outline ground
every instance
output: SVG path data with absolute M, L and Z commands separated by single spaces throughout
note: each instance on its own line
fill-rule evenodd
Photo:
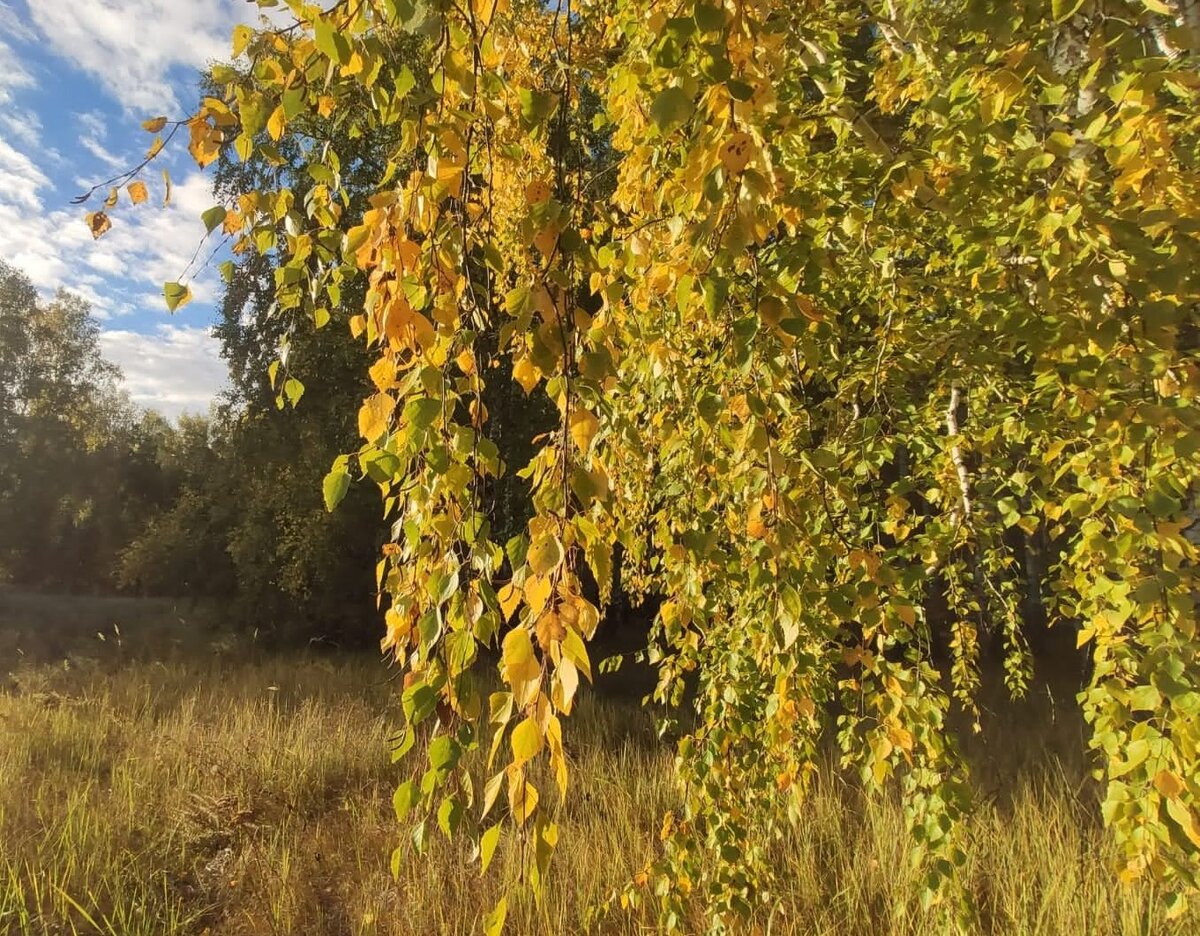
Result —
M 433 832 L 426 855 L 415 855 L 392 811 L 391 796 L 406 768 L 390 762 L 386 741 L 401 720 L 394 676 L 378 658 L 317 650 L 269 651 L 251 636 L 214 632 L 203 609 L 161 601 L 31 596 L 0 592 L 0 932 L 19 934 L 372 934 L 474 934 L 498 894 L 500 853 L 486 879 L 464 849 Z M 1082 756 L 1081 726 L 1068 705 L 1052 705 L 1044 696 L 992 714 L 986 737 L 970 749 L 980 804 L 970 826 L 968 881 L 980 911 L 980 934 L 1180 934 L 1200 932 L 1197 915 L 1168 925 L 1150 885 L 1119 886 L 1112 875 L 1113 851 L 1100 826 L 1096 796 Z M 591 907 L 599 906 L 653 856 L 664 811 L 676 802 L 669 745 L 656 740 L 650 715 L 613 692 L 588 698 L 567 726 L 574 782 L 583 795 L 561 817 L 562 839 L 543 902 L 518 901 L 510 908 L 508 932 L 521 935 L 582 933 Z M 804 820 L 777 850 L 789 887 L 757 926 L 769 934 L 936 933 L 915 907 L 897 918 L 892 911 L 910 883 L 903 820 L 894 801 L 868 800 L 828 766 L 822 770 Z M 650 919 L 619 913 L 594 918 L 594 933 L 652 932 Z M 399 876 L 393 880 L 390 855 L 399 846 Z

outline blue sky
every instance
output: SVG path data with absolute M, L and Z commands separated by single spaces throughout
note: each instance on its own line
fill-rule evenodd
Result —
M 224 384 L 226 370 L 209 331 L 220 284 L 215 269 L 202 272 L 192 283 L 196 299 L 173 316 L 166 311 L 161 295 L 162 283 L 181 276 L 204 232 L 198 214 L 213 204 L 208 179 L 187 156 L 182 132 L 160 160 L 173 177 L 172 204 L 163 209 L 161 174 L 156 167 L 147 177 L 151 200 L 135 208 L 123 192 L 121 207 L 112 211 L 113 230 L 95 242 L 84 222 L 84 210 L 69 202 L 92 185 L 136 164 L 152 139 L 139 124 L 157 115 L 184 117 L 195 104 L 197 69 L 228 54 L 230 31 L 237 22 L 255 22 L 257 9 L 245 0 L 0 0 L 0 258 L 25 272 L 45 294 L 64 286 L 88 299 L 101 324 L 104 354 L 123 369 L 127 389 L 136 403 L 174 416 L 183 411 L 204 412 Z

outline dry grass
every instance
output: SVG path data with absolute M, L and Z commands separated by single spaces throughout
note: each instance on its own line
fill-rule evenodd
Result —
M 21 632 L 25 651 L 0 689 L 0 932 L 139 934 L 452 934 L 477 932 L 499 886 L 435 831 L 424 859 L 405 851 L 399 881 L 392 881 L 387 859 L 402 837 L 389 803 L 400 769 L 389 763 L 385 740 L 398 723 L 397 694 L 382 666 L 370 658 L 272 655 L 191 629 L 158 660 L 132 644 L 127 624 L 120 641 L 75 638 L 89 653 L 49 663 L 34 631 Z M 1047 737 L 1008 718 L 1009 736 L 975 756 L 990 784 L 971 826 L 970 880 L 981 909 L 981 932 L 1025 935 L 1198 933 L 1200 919 L 1164 924 L 1149 886 L 1119 888 L 1108 871 L 1111 854 L 1077 760 L 1061 760 L 1039 748 Z M 566 811 L 552 882 L 540 907 L 525 901 L 511 908 L 509 933 L 581 933 L 588 910 L 633 874 L 651 856 L 663 810 L 673 802 L 669 752 L 656 742 L 643 712 L 624 704 L 592 698 L 571 722 L 578 807 Z M 783 856 L 791 888 L 762 931 L 783 934 L 933 933 L 918 914 L 896 924 L 889 910 L 909 882 L 902 817 L 891 802 L 867 803 L 827 771 Z M 593 928 L 602 933 L 649 932 L 649 919 L 605 918 Z M 63 613 L 68 604 L 50 604 L 45 613 Z

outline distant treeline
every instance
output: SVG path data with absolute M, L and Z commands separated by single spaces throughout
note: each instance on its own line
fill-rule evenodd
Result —
M 335 514 L 325 513 L 319 484 L 334 456 L 352 442 L 353 431 L 324 393 L 297 412 L 279 412 L 265 376 L 245 360 L 249 347 L 264 337 L 249 334 L 239 317 L 252 290 L 249 272 L 227 296 L 218 330 L 226 356 L 239 362 L 232 391 L 207 417 L 185 415 L 174 425 L 155 412 L 138 411 L 120 387 L 120 371 L 101 356 L 98 326 L 85 302 L 65 291 L 45 302 L 22 273 L 0 261 L 0 580 L 26 589 L 95 593 L 116 592 L 218 599 L 233 623 L 267 632 L 346 639 L 367 634 L 373 585 L 368 574 L 380 529 L 378 501 L 370 489 L 356 489 Z M 315 379 L 338 386 L 337 399 L 358 393 L 357 369 L 327 349 Z

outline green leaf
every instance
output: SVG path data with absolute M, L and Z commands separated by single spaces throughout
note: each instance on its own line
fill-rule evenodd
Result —
M 395 81 L 395 97 L 398 99 L 405 97 L 415 86 L 416 82 L 413 74 L 406 64 L 401 70 Z
M 206 232 L 211 234 L 214 229 L 223 223 L 227 215 L 227 210 L 222 206 L 215 206 L 202 213 L 201 218 L 206 228 Z
M 501 826 L 497 823 L 484 832 L 480 840 L 481 873 L 485 873 L 491 862 L 500 839 L 501 831 Z
M 451 839 L 461 822 L 463 811 L 462 806 L 457 797 L 447 796 L 441 802 L 437 816 L 438 825 L 448 839 Z
M 317 18 L 313 23 L 315 44 L 320 52 L 328 58 L 343 66 L 349 63 L 351 56 L 351 48 L 345 37 L 328 21 L 322 18 Z
M 534 89 L 522 89 L 519 94 L 522 124 L 527 131 L 547 121 L 557 108 L 559 99 L 555 94 Z
M 692 98 L 682 88 L 672 87 L 664 90 L 656 97 L 650 108 L 651 117 L 660 130 L 665 133 L 683 124 L 691 117 L 694 110 L 694 104 Z
M 283 389 L 284 395 L 293 408 L 297 406 L 305 391 L 305 387 L 302 382 L 294 378 L 289 377 L 285 382 Z
M 451 737 L 447 735 L 440 735 L 431 742 L 428 754 L 431 767 L 436 770 L 452 767 L 458 756 L 457 747 Z
M 411 401 L 404 407 L 403 422 L 421 430 L 428 429 L 435 421 L 442 412 L 442 400 L 430 398 L 420 398 Z
M 393 806 L 398 820 L 403 821 L 407 815 L 420 800 L 420 793 L 414 781 L 409 780 L 399 786 L 393 796 Z
M 726 17 L 724 9 L 717 4 L 702 2 L 696 5 L 694 12 L 694 19 L 697 26 L 702 32 L 716 32 L 724 26 Z
M 498 936 L 502 933 L 507 914 L 507 898 L 502 896 L 492 911 L 487 914 L 484 921 L 484 936 Z
M 164 283 L 163 294 L 169 311 L 173 313 L 191 301 L 192 297 L 190 287 L 173 282 Z
M 254 30 L 249 26 L 244 24 L 240 24 L 234 27 L 232 38 L 232 54 L 233 58 L 239 57 L 245 50 L 254 36 Z
M 731 96 L 738 101 L 747 101 L 753 96 L 754 90 L 752 86 L 745 82 L 738 80 L 730 80 L 725 84 Z
M 332 471 L 325 476 L 323 483 L 323 490 L 324 500 L 327 511 L 332 512 L 348 493 L 351 483 L 351 476 L 346 471 Z

